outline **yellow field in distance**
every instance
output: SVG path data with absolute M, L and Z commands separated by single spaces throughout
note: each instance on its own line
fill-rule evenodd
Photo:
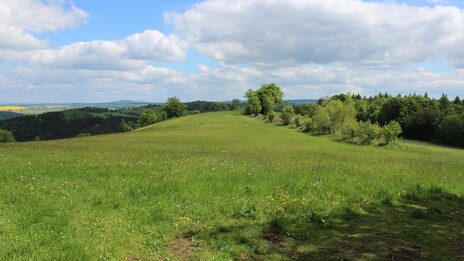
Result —
M 17 111 L 24 110 L 27 108 L 20 106 L 0 106 L 0 111 Z

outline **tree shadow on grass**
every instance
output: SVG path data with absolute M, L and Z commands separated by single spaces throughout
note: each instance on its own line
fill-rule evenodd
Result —
M 275 219 L 270 221 L 260 240 L 256 241 L 260 246 L 261 252 L 250 258 L 264 260 L 277 255 L 283 259 L 298 260 L 464 260 L 464 198 L 446 192 L 440 189 L 424 190 L 418 187 L 410 192 L 403 194 L 399 204 L 394 205 L 386 201 L 384 205 L 367 208 L 365 214 L 358 214 L 348 209 L 341 215 L 343 221 L 330 224 L 316 224 L 317 218 L 310 224 L 296 224 L 289 220 Z
M 327 217 L 321 216 L 314 212 L 302 213 L 294 213 L 280 212 L 264 223 L 256 222 L 253 211 L 246 211 L 227 224 L 222 224 L 211 230 L 194 229 L 182 237 L 189 239 L 198 238 L 203 245 L 196 250 L 226 251 L 238 260 L 396 260 L 464 260 L 464 198 L 436 188 L 426 190 L 418 186 L 407 192 L 403 192 L 393 204 L 392 196 L 386 195 L 381 204 L 365 207 L 362 214 L 350 208 L 343 208 Z

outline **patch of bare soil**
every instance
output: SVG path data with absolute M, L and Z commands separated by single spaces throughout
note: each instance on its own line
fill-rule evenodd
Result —
M 193 252 L 193 246 L 190 238 L 186 237 L 183 237 L 175 239 L 172 243 L 171 242 L 168 246 L 168 247 L 176 256 L 179 260 L 188 260 L 189 255 Z

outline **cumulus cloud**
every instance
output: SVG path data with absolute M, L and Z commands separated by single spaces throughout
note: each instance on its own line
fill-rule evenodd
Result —
M 76 7 L 56 4 L 63 1 L 16 0 L 0 2 L 0 60 L 11 62 L 0 69 L 0 102 L 16 101 L 43 102 L 108 101 L 122 99 L 162 101 L 171 96 L 178 96 L 183 100 L 228 100 L 242 97 L 247 88 L 256 88 L 265 83 L 274 82 L 283 88 L 287 99 L 302 98 L 316 98 L 337 93 L 348 92 L 372 95 L 379 92 L 400 93 L 425 93 L 438 97 L 444 91 L 451 96 L 462 94 L 464 81 L 464 60 L 464 12 L 456 7 L 448 6 L 420 7 L 388 1 L 334 0 L 239 0 L 235 1 L 209 0 L 198 3 L 182 13 L 165 13 L 165 20 L 175 26 L 172 35 L 149 29 L 118 40 L 97 40 L 54 47 L 34 35 L 38 32 L 54 31 L 76 26 L 86 21 L 87 14 Z M 415 64 L 439 60 L 459 68 L 453 72 L 431 72 Z M 218 66 L 197 65 L 205 60 L 187 57 L 188 48 L 193 48 L 217 62 Z M 195 62 L 198 73 L 188 73 L 168 68 L 172 61 L 182 62 L 189 59 L 194 59 L 182 65 L 176 63 L 176 68 L 188 69 Z M 162 66 L 156 66 L 151 61 L 170 61 Z
M 153 30 L 146 30 L 145 32 L 132 35 L 123 40 L 121 44 L 126 47 L 126 54 L 133 59 L 150 60 L 162 60 L 179 61 L 185 59 L 187 47 L 188 47 L 187 43 L 180 40 L 177 36 L 173 35 L 166 36 L 161 32 Z
M 88 16 L 83 10 L 79 9 L 72 5 L 67 8 L 63 5 L 55 1 L 46 2 L 37 0 L 16 0 L 12 1 L 0 1 L 0 40 L 0 49 L 26 50 L 44 48 L 48 43 L 36 38 L 33 33 L 56 31 L 62 29 L 75 27 L 85 22 Z
M 188 47 L 186 43 L 171 35 L 167 36 L 158 31 L 148 30 L 144 32 L 131 35 L 124 39 L 119 41 L 105 41 L 99 40 L 88 42 L 79 42 L 56 49 L 47 49 L 30 52 L 26 56 L 29 63 L 33 65 L 42 65 L 94 70 L 127 70 L 144 67 L 147 61 L 153 60 L 160 61 L 180 61 L 184 59 L 186 51 Z
M 242 98 L 245 91 L 250 88 L 257 88 L 264 83 L 274 82 L 283 88 L 286 99 L 305 98 L 317 98 L 332 94 L 349 92 L 364 95 L 371 95 L 381 92 L 388 92 L 392 94 L 422 93 L 427 92 L 432 96 L 440 96 L 444 89 L 450 96 L 461 95 L 464 84 L 464 69 L 448 73 L 430 72 L 421 67 L 417 68 L 385 70 L 374 68 L 365 68 L 361 70 L 357 68 L 340 66 L 336 67 L 313 64 L 308 64 L 289 68 L 275 68 L 264 70 L 255 67 L 223 66 L 198 74 L 188 74 L 165 67 L 146 66 L 129 70 L 95 70 L 38 66 L 24 66 L 13 68 L 5 72 L 0 80 L 0 88 L 3 94 L 0 101 L 20 100 L 24 97 L 29 97 L 28 102 L 37 102 L 50 101 L 58 102 L 95 101 L 108 101 L 122 99 L 130 99 L 145 100 L 154 102 L 164 101 L 171 96 L 179 96 L 183 101 L 196 100 L 229 100 L 233 98 Z M 31 97 L 31 89 L 35 90 Z
M 176 33 L 186 40 L 195 48 L 205 55 L 228 64 L 243 64 L 266 65 L 319 63 L 323 64 L 336 62 L 385 66 L 392 66 L 441 59 L 452 65 L 464 67 L 464 50 L 459 47 L 464 45 L 464 13 L 460 8 L 450 6 L 420 7 L 392 2 L 367 2 L 359 0 L 241 0 L 237 1 L 219 0 L 208 0 L 195 5 L 190 9 L 182 13 L 171 12 L 165 14 L 165 20 L 175 26 Z
M 205 72 L 209 72 L 211 69 L 206 65 L 202 64 L 198 64 L 196 67 L 198 71 L 205 73 Z
M 27 59 L 30 65 L 37 65 L 54 67 L 97 70 L 127 70 L 134 67 L 143 66 L 144 64 L 138 61 L 123 58 L 123 53 L 126 51 L 124 47 L 112 41 L 94 41 L 90 42 L 80 42 L 65 46 L 58 49 L 46 49 L 33 52 L 29 54 Z

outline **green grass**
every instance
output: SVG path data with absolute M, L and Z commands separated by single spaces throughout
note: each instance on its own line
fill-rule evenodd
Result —
M 94 260 L 98 259 L 121 260 L 197 259 L 206 260 L 254 259 L 261 260 L 275 259 L 328 260 L 352 259 L 359 260 L 462 260 L 464 253 L 464 151 L 431 145 L 405 141 L 401 146 L 391 147 L 356 146 L 337 142 L 329 137 L 315 137 L 284 127 L 267 124 L 257 119 L 229 112 L 193 115 L 167 121 L 130 133 L 42 142 L 0 144 L 0 260 Z

